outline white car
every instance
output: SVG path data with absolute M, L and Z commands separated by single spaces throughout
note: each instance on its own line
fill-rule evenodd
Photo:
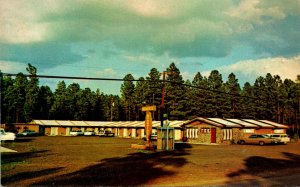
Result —
M 286 134 L 266 134 L 271 138 L 279 139 L 281 141 L 279 143 L 287 144 L 289 141 L 290 143 L 290 139 L 288 135 Z
M 5 140 L 14 141 L 16 138 L 16 134 L 14 133 L 8 132 L 4 132 L 6 131 L 2 128 L 0 128 L 0 137 L 1 141 L 7 141 Z
M 80 130 L 74 130 L 76 131 L 71 131 L 70 134 L 72 136 L 81 136 L 85 134 Z
M 94 136 L 95 134 L 95 132 L 93 131 L 85 131 L 84 134 L 86 136 Z

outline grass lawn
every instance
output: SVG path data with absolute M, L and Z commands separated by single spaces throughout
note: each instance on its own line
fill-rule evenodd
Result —
M 204 145 L 176 144 L 176 150 L 169 152 L 154 152 L 131 149 L 130 144 L 139 143 L 143 140 L 100 137 L 96 136 L 92 137 L 54 137 L 42 136 L 40 137 L 25 137 L 13 142 L 4 142 L 1 146 L 18 151 L 17 153 L 1 153 L 1 184 L 5 186 L 58 186 L 62 185 L 77 186 L 100 186 L 131 185 L 179 186 L 204 185 L 223 185 L 234 184 L 257 185 L 300 185 L 300 182 L 294 180 L 293 176 L 300 175 L 300 143 L 291 143 L 287 145 L 269 145 L 265 146 L 249 145 L 218 145 L 214 146 Z

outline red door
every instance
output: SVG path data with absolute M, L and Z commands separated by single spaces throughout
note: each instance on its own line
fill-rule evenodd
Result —
M 216 143 L 216 128 L 211 128 L 211 143 Z

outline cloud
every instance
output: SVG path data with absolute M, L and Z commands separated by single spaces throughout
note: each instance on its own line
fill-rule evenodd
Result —
M 26 64 L 30 63 L 35 66 L 41 68 L 49 68 L 57 66 L 61 64 L 65 64 L 77 62 L 82 60 L 85 58 L 81 55 L 77 54 L 72 51 L 72 46 L 62 43 L 43 43 L 21 44 L 6 44 L 0 43 L 0 47 L 1 51 L 0 56 L 0 60 L 5 61 L 12 61 Z
M 248 45 L 254 49 L 257 54 L 270 54 L 274 56 L 296 55 L 299 51 L 299 11 L 300 5 L 299 1 L 269 1 L 247 0 L 238 1 L 224 0 L 216 2 L 209 0 L 189 0 L 188 2 L 180 0 L 146 0 L 142 1 L 136 0 L 125 1 L 121 0 L 91 0 L 87 1 L 81 0 L 45 0 L 41 1 L 27 0 L 12 1 L 4 0 L 0 2 L 0 15 L 1 19 L 0 42 L 7 44 L 34 43 L 51 43 L 62 42 L 76 44 L 83 42 L 111 43 L 116 49 L 133 53 L 160 55 L 167 53 L 175 57 L 223 57 L 228 55 L 236 44 Z
M 258 77 L 260 76 L 264 76 L 268 73 L 271 73 L 273 75 L 278 75 L 283 79 L 287 79 L 296 80 L 298 74 L 299 75 L 300 73 L 300 55 L 289 58 L 282 57 L 268 58 L 267 58 L 255 60 L 250 60 L 240 61 L 234 64 L 227 66 L 223 66 L 217 69 L 222 73 L 229 74 L 232 72 L 238 75 L 238 77 L 242 77 L 243 80 L 254 80 Z
M 103 70 L 100 70 L 92 72 L 88 71 L 87 73 L 92 73 L 100 77 L 109 78 L 115 78 L 118 74 L 114 69 L 110 68 L 107 68 Z
M 15 73 L 24 72 L 22 71 L 26 70 L 27 65 L 22 63 L 9 61 L 1 61 L 0 59 L 0 69 L 2 72 L 3 73 Z
M 140 55 L 125 55 L 123 56 L 125 60 L 129 62 L 130 64 L 130 62 L 143 64 L 147 65 L 152 64 L 150 65 L 154 66 L 159 64 L 159 62 L 153 55 L 149 54 L 144 54 Z

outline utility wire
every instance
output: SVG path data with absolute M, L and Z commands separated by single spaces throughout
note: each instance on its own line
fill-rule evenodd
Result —
M 67 76 L 63 76 L 45 75 L 37 75 L 23 74 L 23 76 L 28 77 L 46 78 L 49 79 L 65 79 L 82 80 L 86 80 L 105 81 L 124 81 L 143 82 L 158 82 L 162 83 L 162 82 L 174 84 L 188 87 L 195 88 L 207 91 L 223 94 L 229 95 L 237 97 L 241 97 L 250 99 L 261 100 L 260 98 L 255 97 L 245 96 L 229 93 L 217 90 L 214 90 L 191 85 L 185 84 L 181 82 L 177 82 L 166 80 L 165 81 L 161 80 L 149 80 L 145 79 L 143 80 L 137 79 L 129 80 L 117 78 L 103 78 L 87 77 L 83 77 Z M 14 77 L 18 75 L 19 74 L 7 73 L 2 73 L 3 76 L 12 76 Z

